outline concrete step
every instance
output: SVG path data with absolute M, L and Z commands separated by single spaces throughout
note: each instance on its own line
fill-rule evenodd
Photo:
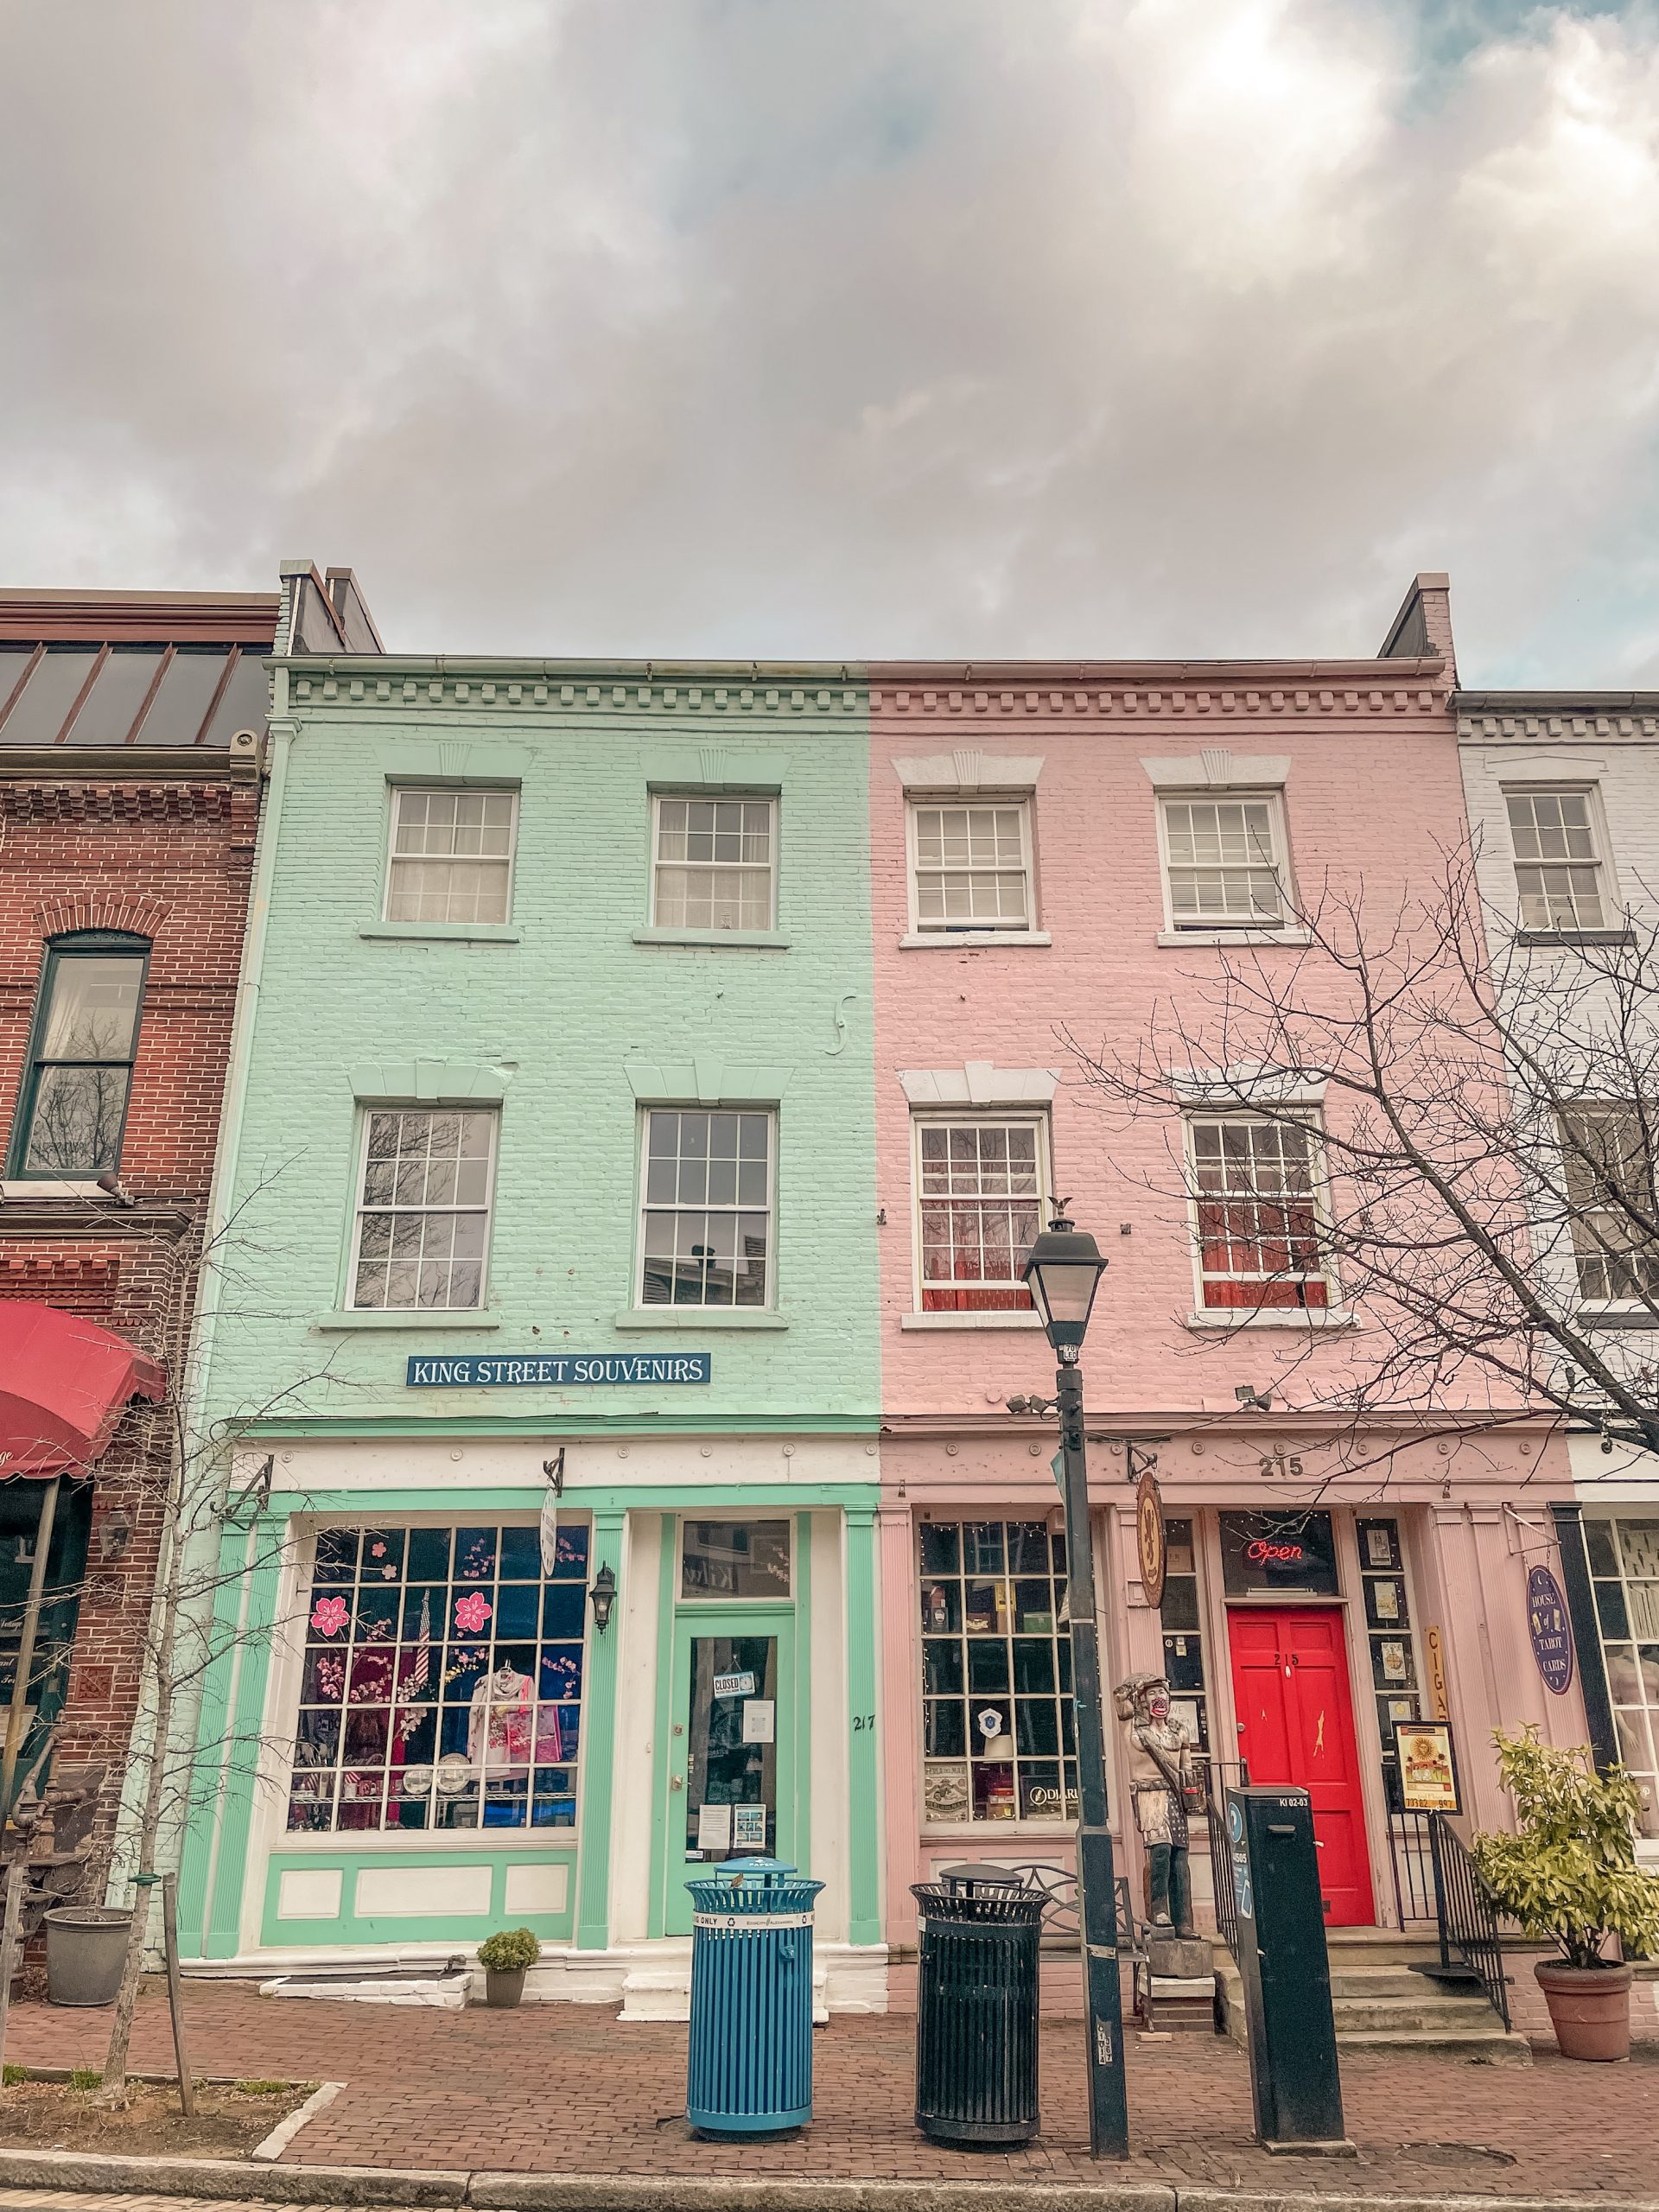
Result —
M 1488 2012 L 1490 2028 L 1461 2033 L 1421 2032 L 1338 2034 L 1338 2044 L 1341 2053 L 1387 2055 L 1400 2053 L 1459 2058 L 1471 2063 L 1523 2066 L 1532 2064 L 1531 2047 L 1525 2037 L 1515 2032 L 1505 2033 L 1497 2016 Z
M 1332 1966 L 1332 2012 L 1339 2050 L 1345 2051 L 1445 2053 L 1497 2063 L 1529 2063 L 1531 2051 L 1523 2037 L 1507 2033 L 1481 1993 L 1446 1988 L 1392 1961 L 1370 1966 L 1354 1966 L 1351 1946 L 1348 1963 Z M 1241 2043 L 1245 2035 L 1242 1977 L 1224 1946 L 1217 1946 L 1217 1964 L 1224 2020 L 1229 2035 Z
M 671 1958 L 658 1964 L 633 1969 L 624 1978 L 622 2004 L 617 2018 L 622 2022 L 688 2022 L 690 2016 L 690 1964 L 689 1948 L 683 1959 Z M 822 1963 L 814 1963 L 814 2025 L 826 2024 L 830 2017 L 826 1999 L 827 1972 Z

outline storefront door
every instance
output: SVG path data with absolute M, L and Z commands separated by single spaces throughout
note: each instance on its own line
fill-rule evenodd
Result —
M 1302 1788 L 1310 1794 L 1327 1925 L 1370 1925 L 1375 1912 L 1341 1610 L 1301 1606 L 1273 1609 L 1254 1607 L 1229 1609 L 1230 1649 L 1241 1755 L 1255 1784 Z
M 795 1787 L 793 1621 L 779 1609 L 700 1608 L 677 1621 L 667 1789 L 665 1933 L 690 1934 L 692 1909 L 684 1883 L 729 1858 L 766 1856 L 793 1860 Z

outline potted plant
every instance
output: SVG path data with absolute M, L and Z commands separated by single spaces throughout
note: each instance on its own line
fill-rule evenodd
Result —
M 1471 1846 L 1477 1869 L 1498 1911 L 1515 1921 L 1529 1938 L 1554 1942 L 1563 1957 L 1535 1966 L 1563 2057 L 1607 2062 L 1629 2056 L 1630 1957 L 1659 1952 L 1659 1878 L 1637 1867 L 1632 1839 L 1642 1802 L 1637 1784 L 1621 1766 L 1599 1775 L 1588 1747 L 1559 1748 L 1542 1744 L 1531 1723 L 1516 1735 L 1494 1731 L 1500 1779 L 1511 1796 L 1518 1819 L 1516 1834 L 1477 1834 Z
M 516 2007 L 521 2002 L 526 1971 L 540 1959 L 540 1942 L 531 1931 L 523 1927 L 494 1932 L 479 1947 L 478 1958 L 486 1969 L 486 2002 L 493 2007 Z

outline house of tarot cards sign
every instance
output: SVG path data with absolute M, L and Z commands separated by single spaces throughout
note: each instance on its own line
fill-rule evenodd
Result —
M 406 1362 L 406 1388 L 462 1388 L 609 1386 L 651 1387 L 710 1383 L 713 1357 L 709 1351 L 642 1352 L 602 1354 L 466 1355 L 413 1355 Z

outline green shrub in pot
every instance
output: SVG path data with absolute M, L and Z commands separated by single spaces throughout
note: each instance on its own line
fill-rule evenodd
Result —
M 1516 1833 L 1478 1833 L 1471 1845 L 1477 1870 L 1498 1912 L 1516 1923 L 1527 1937 L 1554 1944 L 1562 1958 L 1535 1967 L 1563 2055 L 1600 2060 L 1628 2055 L 1630 1958 L 1659 1953 L 1659 1877 L 1637 1866 L 1633 1840 L 1643 1808 L 1639 1786 L 1622 1766 L 1599 1774 L 1589 1747 L 1560 1748 L 1541 1743 L 1535 1723 L 1516 1733 L 1494 1731 L 1500 1780 L 1516 1806 Z
M 494 1932 L 479 1948 L 477 1957 L 486 1970 L 500 1973 L 523 1972 L 538 1961 L 541 1949 L 538 1938 L 529 1929 L 522 1927 Z

